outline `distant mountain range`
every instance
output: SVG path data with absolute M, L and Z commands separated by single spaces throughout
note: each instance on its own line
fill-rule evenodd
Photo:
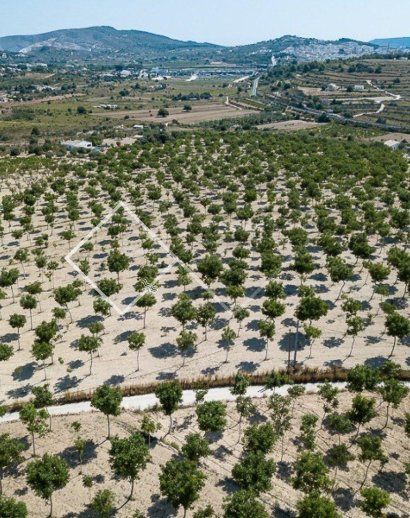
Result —
M 410 37 L 401 37 L 399 38 L 376 39 L 375 39 L 370 42 L 374 44 L 385 47 L 387 47 L 399 49 L 410 49 Z
M 77 29 L 64 29 L 36 35 L 22 35 L 0 37 L 0 51 L 12 53 L 47 62 L 77 60 L 117 61 L 122 59 L 150 62 L 178 61 L 189 62 L 199 61 L 236 63 L 247 65 L 269 64 L 272 56 L 296 59 L 300 61 L 305 61 L 354 57 L 382 51 L 377 42 L 388 41 L 395 42 L 406 41 L 410 39 L 378 40 L 368 43 L 345 38 L 335 41 L 326 41 L 287 35 L 276 39 L 242 46 L 226 47 L 205 42 L 183 41 L 138 30 L 119 30 L 105 26 Z
M 163 36 L 136 30 L 119 30 L 106 26 L 78 29 L 64 29 L 36 35 L 22 35 L 0 37 L 0 50 L 28 55 L 34 54 L 47 56 L 51 53 L 62 53 L 80 57 L 85 54 L 101 55 L 108 52 L 112 54 L 131 55 L 139 58 L 141 54 L 148 55 L 179 50 L 194 51 L 216 49 L 220 47 L 209 43 L 199 43 L 191 41 L 182 41 Z

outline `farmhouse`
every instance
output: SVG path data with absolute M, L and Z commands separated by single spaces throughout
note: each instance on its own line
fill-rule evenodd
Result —
M 326 91 L 331 92 L 337 91 L 339 88 L 336 84 L 332 83 L 331 83 L 327 85 L 326 90 Z
M 67 148 L 67 149 L 72 150 L 84 149 L 89 150 L 93 148 L 92 142 L 84 140 L 69 140 L 67 141 L 62 141 L 61 144 Z
M 400 149 L 399 148 L 401 143 L 399 141 L 395 140 L 388 140 L 384 142 L 385 145 L 390 148 L 394 150 Z

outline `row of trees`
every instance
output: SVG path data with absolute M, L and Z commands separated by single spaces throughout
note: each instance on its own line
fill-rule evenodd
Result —
M 242 372 L 236 375 L 231 391 L 236 399 L 238 442 L 243 444 L 242 455 L 232 468 L 231 477 L 239 489 L 231 496 L 225 499 L 223 518 L 251 516 L 255 518 L 267 517 L 268 513 L 259 497 L 272 491 L 272 479 L 277 469 L 273 454 L 282 464 L 286 451 L 285 442 L 291 430 L 299 452 L 291 467 L 292 475 L 286 480 L 302 494 L 297 504 L 298 516 L 302 518 L 336 518 L 341 516 L 333 499 L 339 486 L 338 473 L 340 469 L 349 470 L 349 465 L 357 458 L 364 471 L 362 480 L 357 482 L 362 499 L 357 503 L 369 517 L 382 516 L 383 510 L 390 503 L 390 494 L 379 487 L 367 485 L 370 468 L 377 463 L 382 471 L 389 458 L 383 447 L 384 430 L 389 426 L 400 426 L 391 420 L 391 409 L 398 409 L 409 393 L 409 389 L 397 379 L 401 367 L 391 362 L 386 362 L 378 369 L 360 365 L 349 371 L 347 388 L 352 394 L 350 409 L 339 411 L 340 391 L 328 381 L 320 386 L 318 394 L 323 403 L 322 417 L 315 413 L 301 413 L 298 432 L 295 428 L 295 404 L 305 391 L 303 386 L 290 384 L 287 395 L 278 395 L 275 390 L 289 381 L 287 376 L 273 372 L 269 378 L 266 387 L 274 391 L 267 401 L 268 419 L 260 421 L 250 418 L 260 415 L 261 407 L 246 395 L 250 380 Z M 207 457 L 214 455 L 212 443 L 227 427 L 227 405 L 223 402 L 206 400 L 207 390 L 197 389 L 195 411 L 198 430 L 187 434 L 181 448 L 160 468 L 159 485 L 161 493 L 175 509 L 182 507 L 185 515 L 199 498 L 207 478 Z M 107 416 L 107 436 L 110 441 L 109 458 L 113 475 L 131 482 L 127 503 L 133 498 L 136 481 L 140 478 L 151 458 L 152 438 L 160 428 L 150 414 L 144 414 L 137 431 L 126 437 L 111 436 L 110 418 L 121 414 L 122 394 L 119 389 L 103 384 L 93 395 L 91 405 Z M 46 453 L 40 458 L 29 462 L 25 468 L 27 484 L 37 496 L 49 501 L 52 514 L 53 493 L 67 484 L 70 477 L 69 466 L 64 458 Z M 34 400 L 24 405 L 20 412 L 20 417 L 31 436 L 34 458 L 36 437 L 46 435 L 51 430 L 51 420 L 47 408 L 53 401 L 51 392 L 44 386 L 33 389 Z M 156 393 L 160 407 L 169 420 L 169 427 L 162 441 L 173 432 L 173 416 L 182 404 L 183 392 L 178 380 L 158 385 Z M 24 443 L 3 433 L 0 437 L 0 483 L 7 472 L 23 461 Z M 101 516 L 109 516 L 114 508 L 114 495 L 108 488 L 97 492 L 90 505 Z M 0 505 L 13 509 L 17 516 L 26 516 L 24 504 L 2 497 Z M 86 441 L 79 436 L 74 443 L 81 463 Z M 215 516 L 212 505 L 195 512 L 194 517 Z M 410 414 L 405 414 L 404 431 L 410 437 Z M 385 414 L 384 425 L 375 427 L 375 417 Z M 410 458 L 402 464 L 403 470 L 410 476 Z M 81 425 L 75 421 L 74 427 L 78 432 Z M 247 426 L 242 434 L 243 421 Z

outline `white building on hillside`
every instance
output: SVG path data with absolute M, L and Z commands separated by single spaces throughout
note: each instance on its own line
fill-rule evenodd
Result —
M 62 141 L 61 144 L 70 150 L 76 150 L 81 149 L 90 150 L 94 147 L 93 146 L 92 142 L 84 140 L 70 140 L 66 141 Z

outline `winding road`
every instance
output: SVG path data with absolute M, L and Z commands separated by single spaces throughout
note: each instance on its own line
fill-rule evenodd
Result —
M 378 91 L 385 93 L 388 96 L 393 98 L 390 99 L 383 98 L 383 100 L 379 99 L 378 99 L 374 101 L 376 104 L 380 104 L 380 108 L 375 112 L 367 112 L 361 113 L 354 115 L 354 118 L 357 118 L 368 115 L 377 115 L 383 112 L 386 106 L 383 102 L 394 101 L 399 101 L 402 97 L 402 96 L 398 94 L 394 94 L 385 90 L 380 89 L 380 88 L 373 84 L 371 80 L 366 80 L 367 83 L 372 87 Z

